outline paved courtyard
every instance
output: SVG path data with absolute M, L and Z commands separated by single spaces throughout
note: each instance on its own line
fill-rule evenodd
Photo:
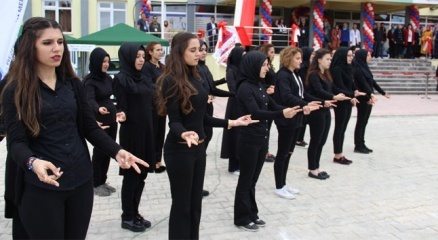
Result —
M 290 164 L 287 183 L 301 189 L 301 194 L 294 200 L 285 200 L 274 195 L 274 176 L 272 163 L 265 163 L 257 188 L 257 197 L 261 218 L 267 222 L 267 226 L 256 233 L 243 231 L 233 226 L 233 212 L 234 192 L 238 177 L 227 172 L 227 160 L 219 158 L 222 130 L 216 129 L 208 151 L 208 155 L 205 188 L 210 191 L 210 196 L 204 199 L 200 235 L 200 239 L 382 239 L 438 239 L 438 96 L 434 95 L 431 100 L 425 100 L 418 96 L 394 96 L 391 100 L 381 99 L 373 111 L 366 133 L 367 145 L 375 151 L 367 155 L 353 153 L 353 134 L 356 117 L 352 117 L 347 130 L 344 148 L 346 156 L 355 162 L 349 166 L 333 164 L 332 144 L 333 122 L 328 141 L 324 148 L 321 160 L 321 167 L 331 175 L 330 179 L 322 181 L 307 177 L 307 167 L 306 148 L 297 147 Z M 88 234 L 88 239 L 167 239 L 168 225 L 168 217 L 171 200 L 167 173 L 148 175 L 140 209 L 141 213 L 153 223 L 152 228 L 143 233 L 134 233 L 120 228 L 121 205 L 120 200 L 121 177 L 117 175 L 117 166 L 113 161 L 110 166 L 109 183 L 117 188 L 117 192 L 109 197 L 95 197 L 94 208 Z M 11 239 L 11 221 L 3 218 L 4 212 L 4 201 L 0 201 L 0 239 Z M 4 184 L 4 161 L 6 153 L 4 140 L 0 145 L 0 196 L 3 200 Z M 270 151 L 276 153 L 277 133 L 274 125 L 271 134 Z M 222 114 L 225 103 L 224 99 L 217 99 L 218 116 Z

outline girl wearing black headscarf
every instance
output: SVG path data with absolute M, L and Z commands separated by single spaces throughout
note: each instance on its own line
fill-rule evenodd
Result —
M 236 152 L 238 128 L 228 130 L 223 132 L 222 144 L 221 153 L 221 158 L 229 158 L 228 171 L 231 173 L 239 174 L 239 163 Z M 238 79 L 240 72 L 239 68 L 242 58 L 246 51 L 241 47 L 239 46 L 232 49 L 228 57 L 226 73 L 226 79 L 229 91 L 235 93 L 236 93 L 237 89 L 237 85 Z M 239 117 L 236 98 L 229 98 L 226 107 L 225 118 L 232 119 Z
M 145 49 L 140 45 L 129 43 L 123 43 L 120 48 L 118 53 L 120 61 L 120 72 L 114 77 L 116 98 L 118 102 L 118 109 L 126 113 L 126 120 L 121 124 L 120 133 L 120 145 L 134 153 L 149 163 L 150 168 L 155 167 L 154 140 L 152 126 L 152 110 L 153 86 L 151 82 L 141 74 L 145 56 Z M 141 174 L 135 174 L 135 171 L 121 169 L 120 174 L 124 176 L 122 186 L 122 228 L 128 229 L 135 232 L 140 232 L 151 226 L 151 223 L 143 218 L 138 211 L 141 197 L 149 169 L 142 167 Z
M 333 135 L 334 155 L 333 161 L 336 163 L 347 165 L 352 163 L 352 161 L 346 158 L 343 154 L 343 145 L 345 132 L 351 115 L 352 107 L 358 103 L 357 96 L 365 94 L 359 92 L 354 84 L 351 64 L 353 59 L 353 51 L 345 47 L 341 47 L 335 52 L 330 66 L 330 70 L 333 80 L 333 94 L 343 93 L 346 96 L 352 99 L 349 101 L 343 101 L 338 103 L 336 108 L 334 108 L 335 118 L 335 126 Z
M 362 49 L 355 52 L 354 65 L 354 80 L 358 90 L 366 94 L 365 96 L 361 96 L 357 98 L 359 102 L 357 105 L 357 120 L 354 134 L 355 152 L 367 154 L 373 152 L 365 145 L 365 141 L 364 139 L 366 126 L 371 113 L 372 107 L 375 103 L 377 99 L 374 95 L 374 89 L 384 96 L 389 99 L 389 95 L 380 87 L 374 79 L 372 74 L 367 64 L 371 61 L 371 54 L 366 50 Z
M 116 108 L 110 97 L 113 93 L 113 80 L 107 73 L 110 61 L 110 56 L 103 48 L 95 48 L 90 55 L 90 61 L 89 68 L 90 72 L 84 79 L 84 84 L 88 103 L 95 114 L 97 122 L 112 139 L 115 140 L 117 135 Z M 110 160 L 110 156 L 98 148 L 94 148 L 93 151 L 92 161 L 93 167 L 93 181 L 95 194 L 99 196 L 109 196 L 111 193 L 116 191 L 116 189 L 106 183 L 107 176 Z M 122 111 L 119 115 L 124 115 Z
M 268 149 L 268 139 L 269 135 L 268 120 L 272 120 L 280 118 L 292 118 L 300 111 L 299 107 L 287 108 L 276 104 L 272 98 L 267 94 L 262 81 L 269 69 L 266 55 L 257 51 L 251 51 L 244 56 L 240 66 L 241 72 L 240 79 L 240 83 L 237 87 L 237 104 L 239 108 L 240 114 L 251 115 L 253 119 L 261 121 L 239 130 L 239 137 L 237 142 L 238 156 L 240 167 L 240 173 L 236 189 L 234 211 L 234 224 L 242 229 L 250 231 L 257 231 L 260 227 L 265 225 L 264 221 L 259 219 L 257 206 L 255 198 L 255 187 L 259 176 L 263 166 Z
M 303 52 L 302 63 L 298 72 L 298 73 L 300 77 L 303 81 L 306 79 L 309 66 L 314 54 L 314 49 L 309 47 L 305 47 L 301 48 L 302 52 Z M 303 147 L 307 146 L 309 144 L 304 141 L 304 138 L 306 130 L 306 125 L 308 124 L 306 115 L 303 118 L 303 126 L 299 128 L 297 135 L 296 145 Z

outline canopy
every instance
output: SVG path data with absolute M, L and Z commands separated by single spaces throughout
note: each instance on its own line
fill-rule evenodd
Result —
M 130 42 L 145 45 L 151 42 L 157 42 L 164 46 L 169 46 L 169 42 L 148 33 L 143 32 L 135 28 L 129 26 L 123 23 L 121 23 L 110 27 L 82 37 L 73 41 L 70 43 L 81 44 L 109 45 L 120 45 L 124 42 Z M 67 40 L 69 43 L 71 42 Z

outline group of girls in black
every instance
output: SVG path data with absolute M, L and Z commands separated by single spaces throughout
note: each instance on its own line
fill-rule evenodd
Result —
M 328 50 L 322 49 L 315 51 L 304 79 L 299 71 L 303 60 L 303 52 L 297 48 L 287 47 L 280 54 L 281 67 L 277 73 L 273 72 L 271 59 L 261 51 L 246 51 L 237 45 L 229 55 L 226 80 L 215 81 L 205 63 L 206 44 L 192 34 L 184 32 L 175 34 L 166 66 L 160 63 L 163 50 L 159 43 L 151 43 L 145 48 L 140 44 L 125 43 L 119 48 L 120 72 L 112 79 L 107 73 L 110 57 L 102 48 L 96 48 L 90 55 L 90 72 L 82 82 L 76 77 L 69 60 L 69 52 L 60 26 L 57 22 L 43 18 L 31 18 L 24 23 L 22 32 L 17 42 L 16 53 L 2 91 L 1 100 L 7 142 L 6 195 L 8 216 L 13 218 L 13 238 L 70 238 L 85 239 L 93 206 L 93 195 L 107 196 L 117 190 L 106 182 L 110 158 L 114 158 L 118 163 L 123 180 L 121 191 L 122 208 L 121 227 L 136 232 L 143 232 L 152 225 L 138 211 L 148 173 L 168 171 L 172 200 L 169 221 L 169 239 L 198 239 L 206 163 L 206 149 L 212 135 L 212 127 L 224 128 L 222 155 L 229 158 L 228 171 L 239 174 L 234 203 L 234 224 L 243 230 L 256 231 L 267 223 L 260 218 L 255 197 L 256 185 L 267 156 L 271 122 L 275 121 L 278 131 L 278 150 L 274 166 L 276 195 L 292 200 L 300 191 L 286 184 L 286 178 L 289 162 L 305 118 L 309 125 L 311 138 L 308 151 L 309 177 L 323 180 L 329 178 L 329 174 L 320 169 L 319 163 L 330 125 L 330 108 L 335 106 L 334 162 L 344 164 L 353 162 L 343 155 L 342 148 L 345 130 L 351 113 L 352 104 L 358 106 L 359 115 L 355 133 L 356 152 L 370 153 L 364 142 L 365 127 L 371 111 L 371 105 L 375 103 L 374 88 L 387 97 L 374 80 L 367 64 L 371 57 L 366 50 L 358 50 L 352 69 L 352 50 L 341 48 L 332 56 Z M 225 119 L 213 118 L 213 96 L 229 97 Z M 227 82 L 230 92 L 215 88 L 219 82 Z M 86 140 L 95 146 L 91 159 L 87 147 Z M 169 132 L 164 139 L 166 116 L 168 120 Z M 119 145 L 115 141 L 119 123 Z M 117 104 L 111 99 L 111 95 L 115 96 Z M 166 166 L 161 161 L 162 155 Z

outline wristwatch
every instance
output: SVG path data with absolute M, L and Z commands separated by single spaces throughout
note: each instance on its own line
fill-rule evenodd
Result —
M 38 159 L 39 158 L 37 158 L 33 156 L 31 158 L 30 156 L 26 164 L 27 168 L 29 171 L 33 171 L 33 162 Z

